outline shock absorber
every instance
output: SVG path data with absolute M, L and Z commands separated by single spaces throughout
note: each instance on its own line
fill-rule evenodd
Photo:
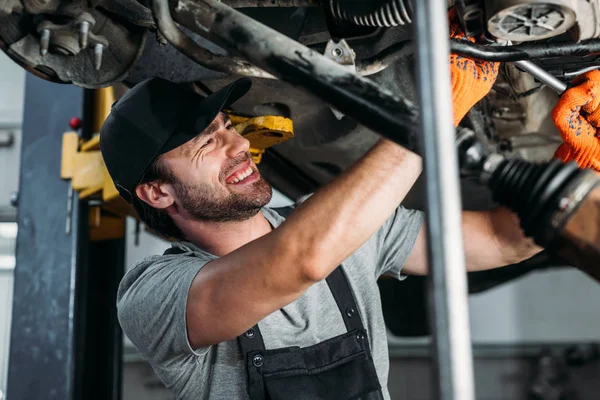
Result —
M 333 16 L 338 19 L 350 21 L 358 25 L 376 27 L 388 27 L 411 24 L 412 20 L 413 10 L 410 0 L 365 0 L 361 1 L 353 0 L 330 0 L 330 8 Z

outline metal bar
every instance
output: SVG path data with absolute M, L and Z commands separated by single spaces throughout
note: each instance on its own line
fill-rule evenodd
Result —
M 416 125 L 418 112 L 416 106 L 410 101 L 392 93 L 372 81 L 354 74 L 335 62 L 216 0 L 180 0 L 173 11 L 174 18 L 181 24 L 201 35 L 216 41 L 225 47 L 234 49 L 255 65 L 283 80 L 308 91 L 331 104 L 334 108 L 351 117 L 360 123 L 410 149 L 415 149 L 416 143 L 417 129 Z M 162 3 L 167 0 L 154 0 Z
M 436 375 L 437 398 L 447 400 L 474 400 L 473 371 L 468 312 L 466 276 L 461 223 L 461 204 L 457 155 L 453 125 L 451 98 L 450 76 L 448 64 L 449 48 L 446 4 L 445 0 L 422 0 L 415 2 L 415 34 L 417 43 L 418 81 L 421 116 L 420 122 L 426 184 L 429 281 L 430 323 L 434 338 L 434 352 L 437 363 Z
M 547 86 L 559 94 L 561 94 L 567 90 L 567 84 L 558 79 L 549 73 L 532 62 L 525 60 L 515 61 L 513 64 L 524 70 L 526 72 L 530 74 L 539 81 Z
M 267 78 L 272 78 L 274 77 L 243 60 L 237 58 L 214 54 L 200 46 L 178 28 L 171 16 L 168 1 L 153 0 L 153 9 L 159 30 L 172 45 L 188 57 L 201 65 L 214 70 L 230 74 Z

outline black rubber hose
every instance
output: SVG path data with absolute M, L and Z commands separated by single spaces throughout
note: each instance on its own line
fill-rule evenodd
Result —
M 593 54 L 600 53 L 600 39 L 592 39 L 578 43 L 561 43 L 557 44 L 539 43 L 524 44 L 504 47 L 476 44 L 469 41 L 452 39 L 450 43 L 450 52 L 467 57 L 487 61 L 510 62 L 548 57 L 575 56 L 586 56 Z M 404 41 L 393 44 L 379 53 L 366 59 L 356 61 L 357 72 L 363 75 L 370 75 L 381 71 L 397 60 L 412 54 L 414 49 L 411 41 Z
M 584 56 L 600 53 L 600 39 L 593 39 L 587 40 L 577 43 L 555 43 L 557 42 L 530 43 L 511 46 L 490 46 L 477 44 L 464 40 L 452 39 L 450 44 L 451 52 L 457 54 L 471 58 L 488 61 L 503 62 L 509 62 L 534 59 L 554 57 L 573 56 Z

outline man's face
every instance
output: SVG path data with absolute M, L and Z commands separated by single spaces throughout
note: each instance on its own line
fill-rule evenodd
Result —
M 172 176 L 171 184 L 174 190 L 175 203 L 184 208 L 189 214 L 198 219 L 224 222 L 246 220 L 253 216 L 270 201 L 272 194 L 271 186 L 260 174 L 249 152 L 249 142 L 236 131 L 225 114 L 220 113 L 210 125 L 195 138 L 183 145 L 163 155 L 162 159 Z

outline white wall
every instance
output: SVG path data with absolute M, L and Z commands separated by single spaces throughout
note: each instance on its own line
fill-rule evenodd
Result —
M 4 53 L 0 51 L 0 134 L 13 133 L 15 141 L 11 148 L 0 147 L 0 209 L 10 209 L 10 193 L 18 189 L 21 132 L 20 128 L 22 123 L 25 71 L 9 59 Z M 0 224 L 0 393 L 5 393 L 6 387 L 8 355 L 12 306 L 14 257 L 14 250 L 16 234 L 16 226 L 9 224 Z
M 8 148 L 0 147 L 0 207 L 4 207 L 9 206 L 9 196 L 12 191 L 16 191 L 18 187 L 18 169 L 20 157 L 20 128 L 22 123 L 23 113 L 24 85 L 25 75 L 25 71 L 7 57 L 4 53 L 0 51 L 0 134 L 4 135 L 11 133 L 14 135 L 15 139 L 13 146 Z
M 600 285 L 579 271 L 567 269 L 534 273 L 514 283 L 498 287 L 481 294 L 471 296 L 469 300 L 471 315 L 472 339 L 478 343 L 506 343 L 600 341 Z

